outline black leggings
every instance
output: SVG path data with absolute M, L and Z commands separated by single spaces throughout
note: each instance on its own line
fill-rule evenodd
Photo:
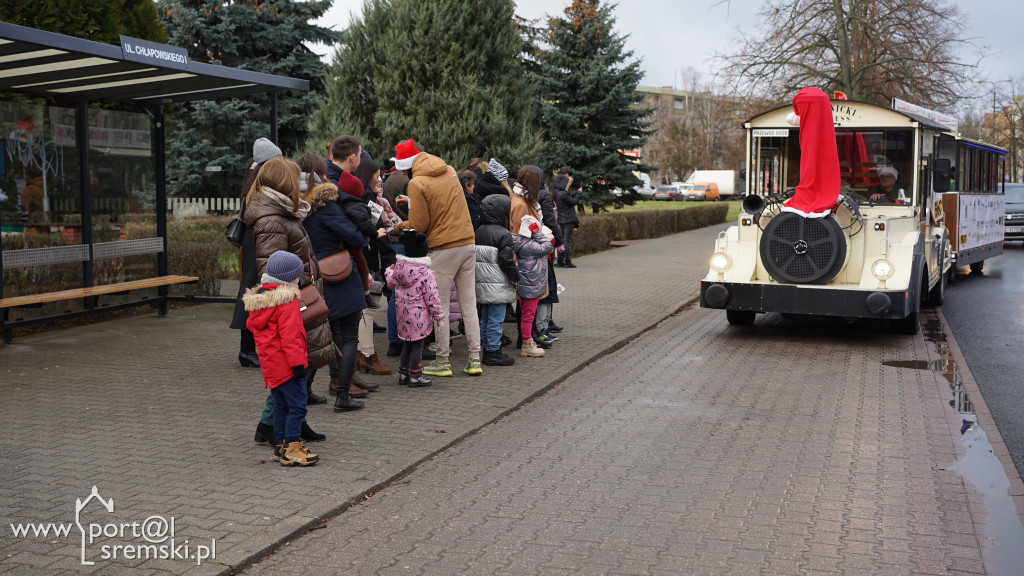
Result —
M 240 353 L 249 353 L 256 354 L 256 344 L 254 336 L 248 329 L 243 327 L 240 331 L 241 332 L 240 345 Z
M 413 341 L 403 341 L 403 346 L 400 358 L 400 367 L 412 370 L 419 370 L 423 351 L 424 339 Z
M 359 324 L 362 314 L 361 310 L 333 320 L 329 322 L 333 341 L 342 352 L 342 359 L 331 363 L 329 367 L 331 378 L 339 378 L 339 390 L 347 390 L 351 382 L 355 369 L 358 340 L 358 332 Z M 316 368 L 307 369 L 306 377 L 307 385 L 311 384 L 316 373 Z

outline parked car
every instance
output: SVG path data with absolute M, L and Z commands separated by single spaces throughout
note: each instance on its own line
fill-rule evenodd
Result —
M 677 194 L 675 200 L 679 201 L 683 201 L 687 200 L 687 195 L 692 191 L 692 185 L 688 183 L 675 183 L 671 185 L 677 189 Z
M 634 190 L 639 196 L 642 200 L 653 200 L 656 190 L 653 185 L 646 184 L 642 184 L 639 186 L 634 187 Z
M 1024 183 L 1007 183 L 1005 186 L 1005 207 L 1004 230 L 1004 240 L 1024 240 Z
M 678 193 L 676 187 L 668 185 L 657 185 L 653 197 L 654 200 L 661 200 L 674 201 Z
M 720 197 L 717 184 L 713 183 L 693 183 L 690 190 L 685 193 L 685 200 L 706 201 L 718 201 Z

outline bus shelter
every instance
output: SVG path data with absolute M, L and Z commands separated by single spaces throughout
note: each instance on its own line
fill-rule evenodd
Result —
M 105 310 L 145 304 L 155 304 L 165 315 L 171 284 L 188 280 L 168 275 L 167 208 L 164 105 L 199 100 L 218 100 L 259 93 L 270 93 L 269 138 L 277 142 L 277 92 L 287 90 L 309 91 L 309 81 L 195 62 L 183 48 L 122 36 L 119 47 L 0 22 L 0 91 L 47 98 L 52 105 L 18 102 L 16 97 L 0 101 L 0 259 L 0 322 L 6 343 L 11 341 L 13 327 L 76 316 L 96 311 L 99 296 L 144 288 L 157 295 L 101 307 Z M 143 112 L 125 112 L 89 107 L 93 103 L 130 103 Z M 17 318 L 11 311 L 48 306 L 41 317 Z

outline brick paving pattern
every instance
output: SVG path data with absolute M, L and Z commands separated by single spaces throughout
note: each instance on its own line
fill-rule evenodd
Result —
M 956 459 L 940 389 L 932 372 L 880 365 L 878 358 L 926 358 L 923 338 L 892 337 L 864 328 L 792 325 L 777 318 L 760 321 L 754 330 L 729 329 L 722 313 L 692 308 L 568 379 L 547 394 L 425 463 L 416 472 L 246 570 L 246 574 L 723 574 L 985 574 L 963 483 L 956 472 L 942 470 Z M 802 350 L 787 361 L 766 350 Z
M 207 305 L 17 339 L 0 350 L 0 443 L 12 456 L 0 470 L 0 572 L 7 574 L 227 574 L 354 503 L 322 528 L 300 537 L 250 571 L 292 571 L 303 564 L 310 573 L 794 573 L 982 573 L 977 526 L 981 501 L 948 466 L 958 457 L 953 419 L 944 409 L 943 387 L 930 372 L 881 366 L 878 360 L 926 358 L 925 340 L 858 331 L 810 330 L 759 318 L 756 338 L 726 327 L 722 313 L 690 309 L 645 332 L 695 296 L 720 226 L 583 256 L 578 269 L 557 271 L 566 291 L 554 317 L 568 329 L 545 359 L 521 359 L 511 368 L 485 367 L 481 378 L 464 376 L 465 340 L 453 340 L 454 376 L 425 389 L 401 389 L 391 377 L 366 377 L 383 384 L 360 412 L 334 414 L 328 406 L 310 406 L 309 423 L 329 439 L 312 446 L 322 459 L 315 468 L 283 469 L 251 438 L 265 397 L 258 371 L 237 366 L 238 333 L 227 328 L 231 306 Z M 175 518 L 177 540 L 217 544 L 217 561 L 100 559 L 92 546 L 93 566 L 81 566 L 78 529 L 66 537 L 13 537 L 9 523 L 73 522 L 76 499 L 86 499 L 92 486 L 116 501 L 114 514 L 90 507 L 88 519 L 103 523 L 140 521 L 155 514 Z M 808 348 L 808 358 L 788 362 L 771 360 L 779 346 Z M 324 370 L 313 387 L 323 395 L 327 383 Z M 825 364 L 843 369 L 823 381 Z M 146 543 L 139 539 L 97 539 L 102 542 Z M 377 349 L 383 354 L 387 340 L 377 334 Z
M 103 497 L 115 499 L 115 518 L 120 522 L 141 521 L 151 515 L 175 516 L 177 537 L 195 542 L 216 539 L 219 565 L 207 563 L 193 571 L 208 575 L 239 564 L 324 515 L 339 508 L 528 399 L 604 350 L 651 326 L 697 294 L 695 279 L 703 275 L 717 229 L 712 227 L 579 258 L 577 269 L 557 271 L 566 291 L 554 314 L 568 334 L 546 358 L 519 361 L 514 367 L 484 367 L 484 376 L 472 377 L 460 373 L 468 357 L 464 338 L 453 340 L 452 362 L 457 375 L 424 389 L 401 389 L 392 377 L 365 376 L 383 385 L 362 411 L 335 415 L 328 406 L 311 406 L 308 420 L 313 428 L 328 435 L 328 441 L 311 445 L 322 458 L 318 466 L 302 470 L 286 469 L 272 462 L 270 449 L 251 440 L 266 394 L 258 371 L 237 365 L 238 332 L 228 329 L 231 305 L 206 305 L 172 311 L 168 317 L 149 316 L 113 321 L 16 339 L 12 345 L 0 345 L 0 446 L 32 452 L 0 466 L 0 572 L 7 574 L 87 573 L 100 574 L 179 574 L 191 565 L 179 559 L 98 561 L 94 566 L 80 566 L 78 530 L 68 538 L 13 538 L 10 523 L 73 522 L 76 499 L 85 499 L 95 484 Z M 385 358 L 386 337 L 376 334 L 376 348 L 390 368 L 397 368 L 397 358 Z M 322 369 L 313 388 L 324 395 L 328 374 Z M 505 331 L 515 337 L 514 325 L 505 324 Z

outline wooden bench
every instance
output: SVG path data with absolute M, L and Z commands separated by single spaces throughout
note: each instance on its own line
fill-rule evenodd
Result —
M 19 307 L 36 307 L 46 303 L 111 294 L 124 293 L 133 290 L 166 286 L 177 284 L 198 282 L 199 278 L 194 276 L 172 275 L 165 275 L 151 278 L 87 287 L 45 293 L 17 296 L 0 299 L 0 310 L 3 310 L 2 324 L 4 328 L 4 341 L 9 344 L 12 339 L 11 329 L 14 324 L 7 322 L 8 309 Z
M 0 308 L 8 308 L 32 305 L 78 298 L 123 292 L 140 289 L 183 283 L 198 282 L 198 277 L 174 275 L 163 276 L 139 280 L 45 293 L 12 297 L 0 299 Z

